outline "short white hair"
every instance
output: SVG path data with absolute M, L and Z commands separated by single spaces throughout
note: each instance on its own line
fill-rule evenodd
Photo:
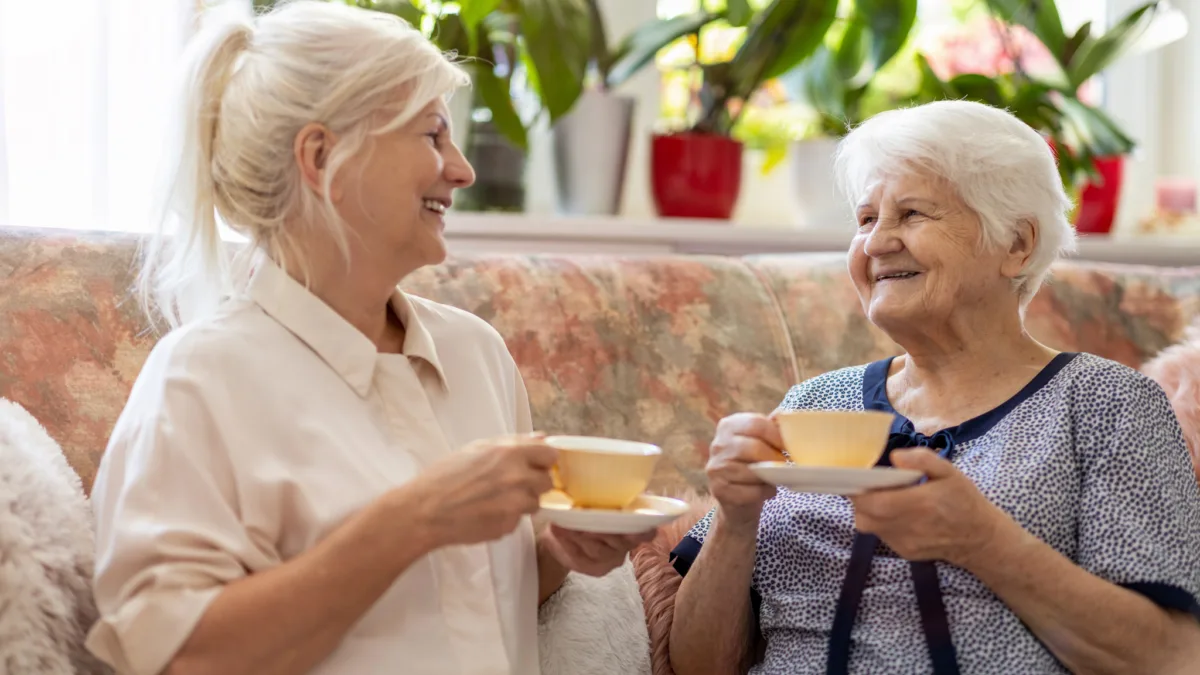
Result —
M 880 178 L 917 170 L 941 178 L 953 185 L 962 201 L 979 216 L 982 228 L 981 244 L 990 247 L 1009 247 L 1020 223 L 1029 221 L 1037 230 L 1036 245 L 1023 273 L 1014 281 L 1022 309 L 1035 296 L 1059 256 L 1076 250 L 1075 232 L 1068 218 L 1073 204 L 1065 192 L 1050 145 L 1038 132 L 1005 110 L 974 102 L 949 100 L 880 113 L 857 127 L 840 143 L 835 160 L 837 184 L 854 209 Z
M 139 289 L 143 308 L 152 319 L 161 315 L 172 327 L 208 313 L 244 280 L 252 252 L 261 249 L 282 265 L 289 255 L 307 277 L 307 265 L 286 222 L 295 217 L 298 222 L 328 228 L 343 254 L 347 254 L 345 227 L 328 196 L 335 174 L 376 135 L 396 129 L 414 118 L 429 103 L 469 83 L 469 76 L 417 30 L 396 16 L 332 2 L 295 0 L 257 17 L 237 3 L 226 3 L 203 15 L 202 27 L 185 50 L 183 87 L 167 157 L 170 163 L 162 193 L 157 236 L 144 253 Z M 305 187 L 294 157 L 294 141 L 305 124 L 322 123 L 339 137 L 326 160 L 324 199 Z M 218 231 L 217 218 L 250 241 L 238 256 L 228 256 Z M 381 127 L 378 114 L 389 116 Z M 166 234 L 174 235 L 168 251 Z

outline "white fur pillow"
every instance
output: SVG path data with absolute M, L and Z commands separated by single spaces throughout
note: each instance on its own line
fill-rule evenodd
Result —
M 651 675 L 649 640 L 641 598 L 631 563 L 627 560 L 624 565 L 603 577 L 597 578 L 571 573 L 560 589 L 541 606 L 539 613 L 539 650 L 542 675 Z
M 91 582 L 94 553 L 91 509 L 78 478 L 57 445 L 31 414 L 16 404 L 0 398 L 0 672 L 10 675 L 88 675 L 112 672 L 83 649 L 84 636 L 96 618 Z

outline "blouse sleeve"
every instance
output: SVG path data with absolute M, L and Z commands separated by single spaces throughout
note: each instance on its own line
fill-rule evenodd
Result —
M 515 434 L 528 434 L 534 431 L 532 420 L 531 407 L 527 390 L 520 372 L 514 362 L 512 366 L 514 382 L 515 428 Z
M 671 552 L 670 563 L 681 576 L 685 576 L 699 555 L 716 513 L 715 506 L 706 516 L 693 526 Z M 793 410 L 805 407 L 804 400 L 808 382 L 791 388 L 777 408 L 779 410 Z M 752 610 L 757 616 L 761 603 L 761 597 L 756 588 L 750 587 Z
M 94 591 L 101 617 L 89 634 L 87 645 L 91 651 L 126 675 L 152 675 L 162 671 L 188 638 L 208 606 L 226 584 L 244 576 L 249 566 L 262 566 L 264 555 L 250 540 L 238 517 L 233 466 L 208 402 L 221 392 L 205 392 L 197 364 L 189 364 L 167 343 L 169 338 L 162 340 L 145 365 L 108 444 L 92 495 L 97 522 Z
M 1200 491 L 1177 419 L 1163 390 L 1151 380 L 1138 375 L 1123 388 L 1111 417 L 1084 440 L 1081 500 L 1078 527 L 1078 563 L 1093 574 L 1141 594 L 1163 607 L 1200 616 Z M 1088 417 L 1098 419 L 1106 413 L 1085 410 Z

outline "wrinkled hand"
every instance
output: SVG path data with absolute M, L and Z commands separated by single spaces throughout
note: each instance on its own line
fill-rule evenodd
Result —
M 871 492 L 851 498 L 855 511 L 856 530 L 877 535 L 899 555 L 908 560 L 940 560 L 968 569 L 984 552 L 1009 517 L 988 501 L 975 485 L 950 462 L 926 449 L 893 450 L 891 458 L 893 467 L 922 471 L 928 478 L 928 482 L 916 486 Z
M 769 417 L 750 413 L 740 413 L 721 419 L 711 445 L 706 471 L 710 492 L 720 505 L 721 516 L 724 521 L 735 526 L 756 526 L 764 503 L 776 495 L 776 487 L 762 480 L 749 469 L 750 464 L 762 461 L 783 461 L 783 442 L 776 422 Z
M 604 576 L 624 563 L 629 551 L 641 544 L 651 541 L 656 534 L 656 530 L 634 535 L 610 535 L 581 532 L 565 529 L 551 524 L 540 536 L 543 545 L 554 557 L 560 563 L 569 570 L 596 577 Z

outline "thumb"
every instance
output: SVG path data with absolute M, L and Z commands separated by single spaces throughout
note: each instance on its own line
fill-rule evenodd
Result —
M 932 479 L 943 478 L 952 475 L 956 470 L 952 463 L 941 457 L 937 454 L 925 448 L 895 450 L 891 452 L 890 457 L 892 465 L 897 468 L 920 471 Z

